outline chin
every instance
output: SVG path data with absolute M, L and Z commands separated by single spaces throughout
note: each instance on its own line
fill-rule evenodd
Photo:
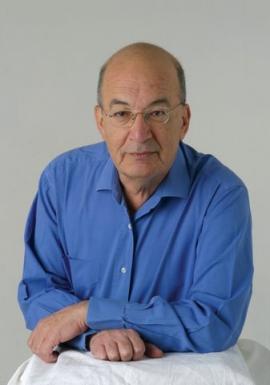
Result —
M 131 168 L 127 169 L 129 170 L 121 170 L 121 173 L 130 179 L 144 179 L 153 178 L 156 174 L 157 176 L 157 170 L 151 169 L 147 169 L 143 170 L 141 169 L 131 170 Z

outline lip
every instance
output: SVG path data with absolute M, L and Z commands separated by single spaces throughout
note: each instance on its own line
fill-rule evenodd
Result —
M 130 153 L 130 155 L 137 159 L 144 159 L 148 158 L 154 154 L 156 152 L 142 152 L 138 153 Z

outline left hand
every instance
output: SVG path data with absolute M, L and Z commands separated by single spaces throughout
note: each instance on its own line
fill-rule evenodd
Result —
M 85 332 L 88 328 L 86 320 L 88 301 L 83 301 L 77 304 L 72 305 L 54 313 L 47 317 L 39 321 L 36 327 L 32 332 L 28 340 L 28 345 L 32 352 L 38 356 L 44 361 L 48 363 L 52 363 L 57 361 L 58 353 L 53 350 L 59 344 L 67 341 Z
M 132 329 L 125 329 L 111 329 L 98 332 L 90 339 L 89 349 L 94 357 L 98 359 L 114 361 L 124 361 L 139 360 L 143 358 L 144 354 L 151 358 L 160 358 L 165 354 L 158 347 L 148 342 L 144 342 L 138 332 Z

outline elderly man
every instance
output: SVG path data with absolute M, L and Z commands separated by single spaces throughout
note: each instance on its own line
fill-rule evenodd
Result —
M 112 56 L 101 69 L 98 90 L 98 104 L 95 109 L 96 123 L 104 141 L 66 152 L 50 162 L 41 175 L 38 191 L 31 208 L 25 230 L 25 259 L 23 277 L 19 287 L 19 300 L 28 328 L 32 330 L 28 343 L 30 349 L 46 362 L 56 362 L 58 353 L 55 348 L 63 343 L 80 350 L 90 350 L 96 358 L 107 360 L 139 360 L 145 354 L 151 357 L 161 357 L 164 352 L 207 352 L 224 350 L 236 343 L 244 323 L 251 294 L 253 272 L 251 242 L 251 221 L 247 190 L 240 179 L 211 155 L 205 155 L 183 143 L 190 122 L 190 108 L 186 101 L 185 80 L 182 66 L 170 53 L 159 47 L 144 43 L 136 43 L 123 48 Z

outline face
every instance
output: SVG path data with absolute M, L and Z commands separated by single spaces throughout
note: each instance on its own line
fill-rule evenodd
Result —
M 133 60 L 125 58 L 122 62 L 117 60 L 108 67 L 105 73 L 102 90 L 103 108 L 96 106 L 95 113 L 98 128 L 107 145 L 112 159 L 117 169 L 122 182 L 134 180 L 146 183 L 152 179 L 162 179 L 168 172 L 175 158 L 179 143 L 184 137 L 188 128 L 190 116 L 189 105 L 180 105 L 173 110 L 167 123 L 157 123 L 144 120 L 143 114 L 137 114 L 135 119 L 127 125 L 117 126 L 107 114 L 120 111 L 121 115 L 128 111 L 138 112 L 149 111 L 159 115 L 159 111 L 171 109 L 178 105 L 180 101 L 179 94 L 179 89 L 176 72 L 171 61 L 152 61 L 140 59 Z

